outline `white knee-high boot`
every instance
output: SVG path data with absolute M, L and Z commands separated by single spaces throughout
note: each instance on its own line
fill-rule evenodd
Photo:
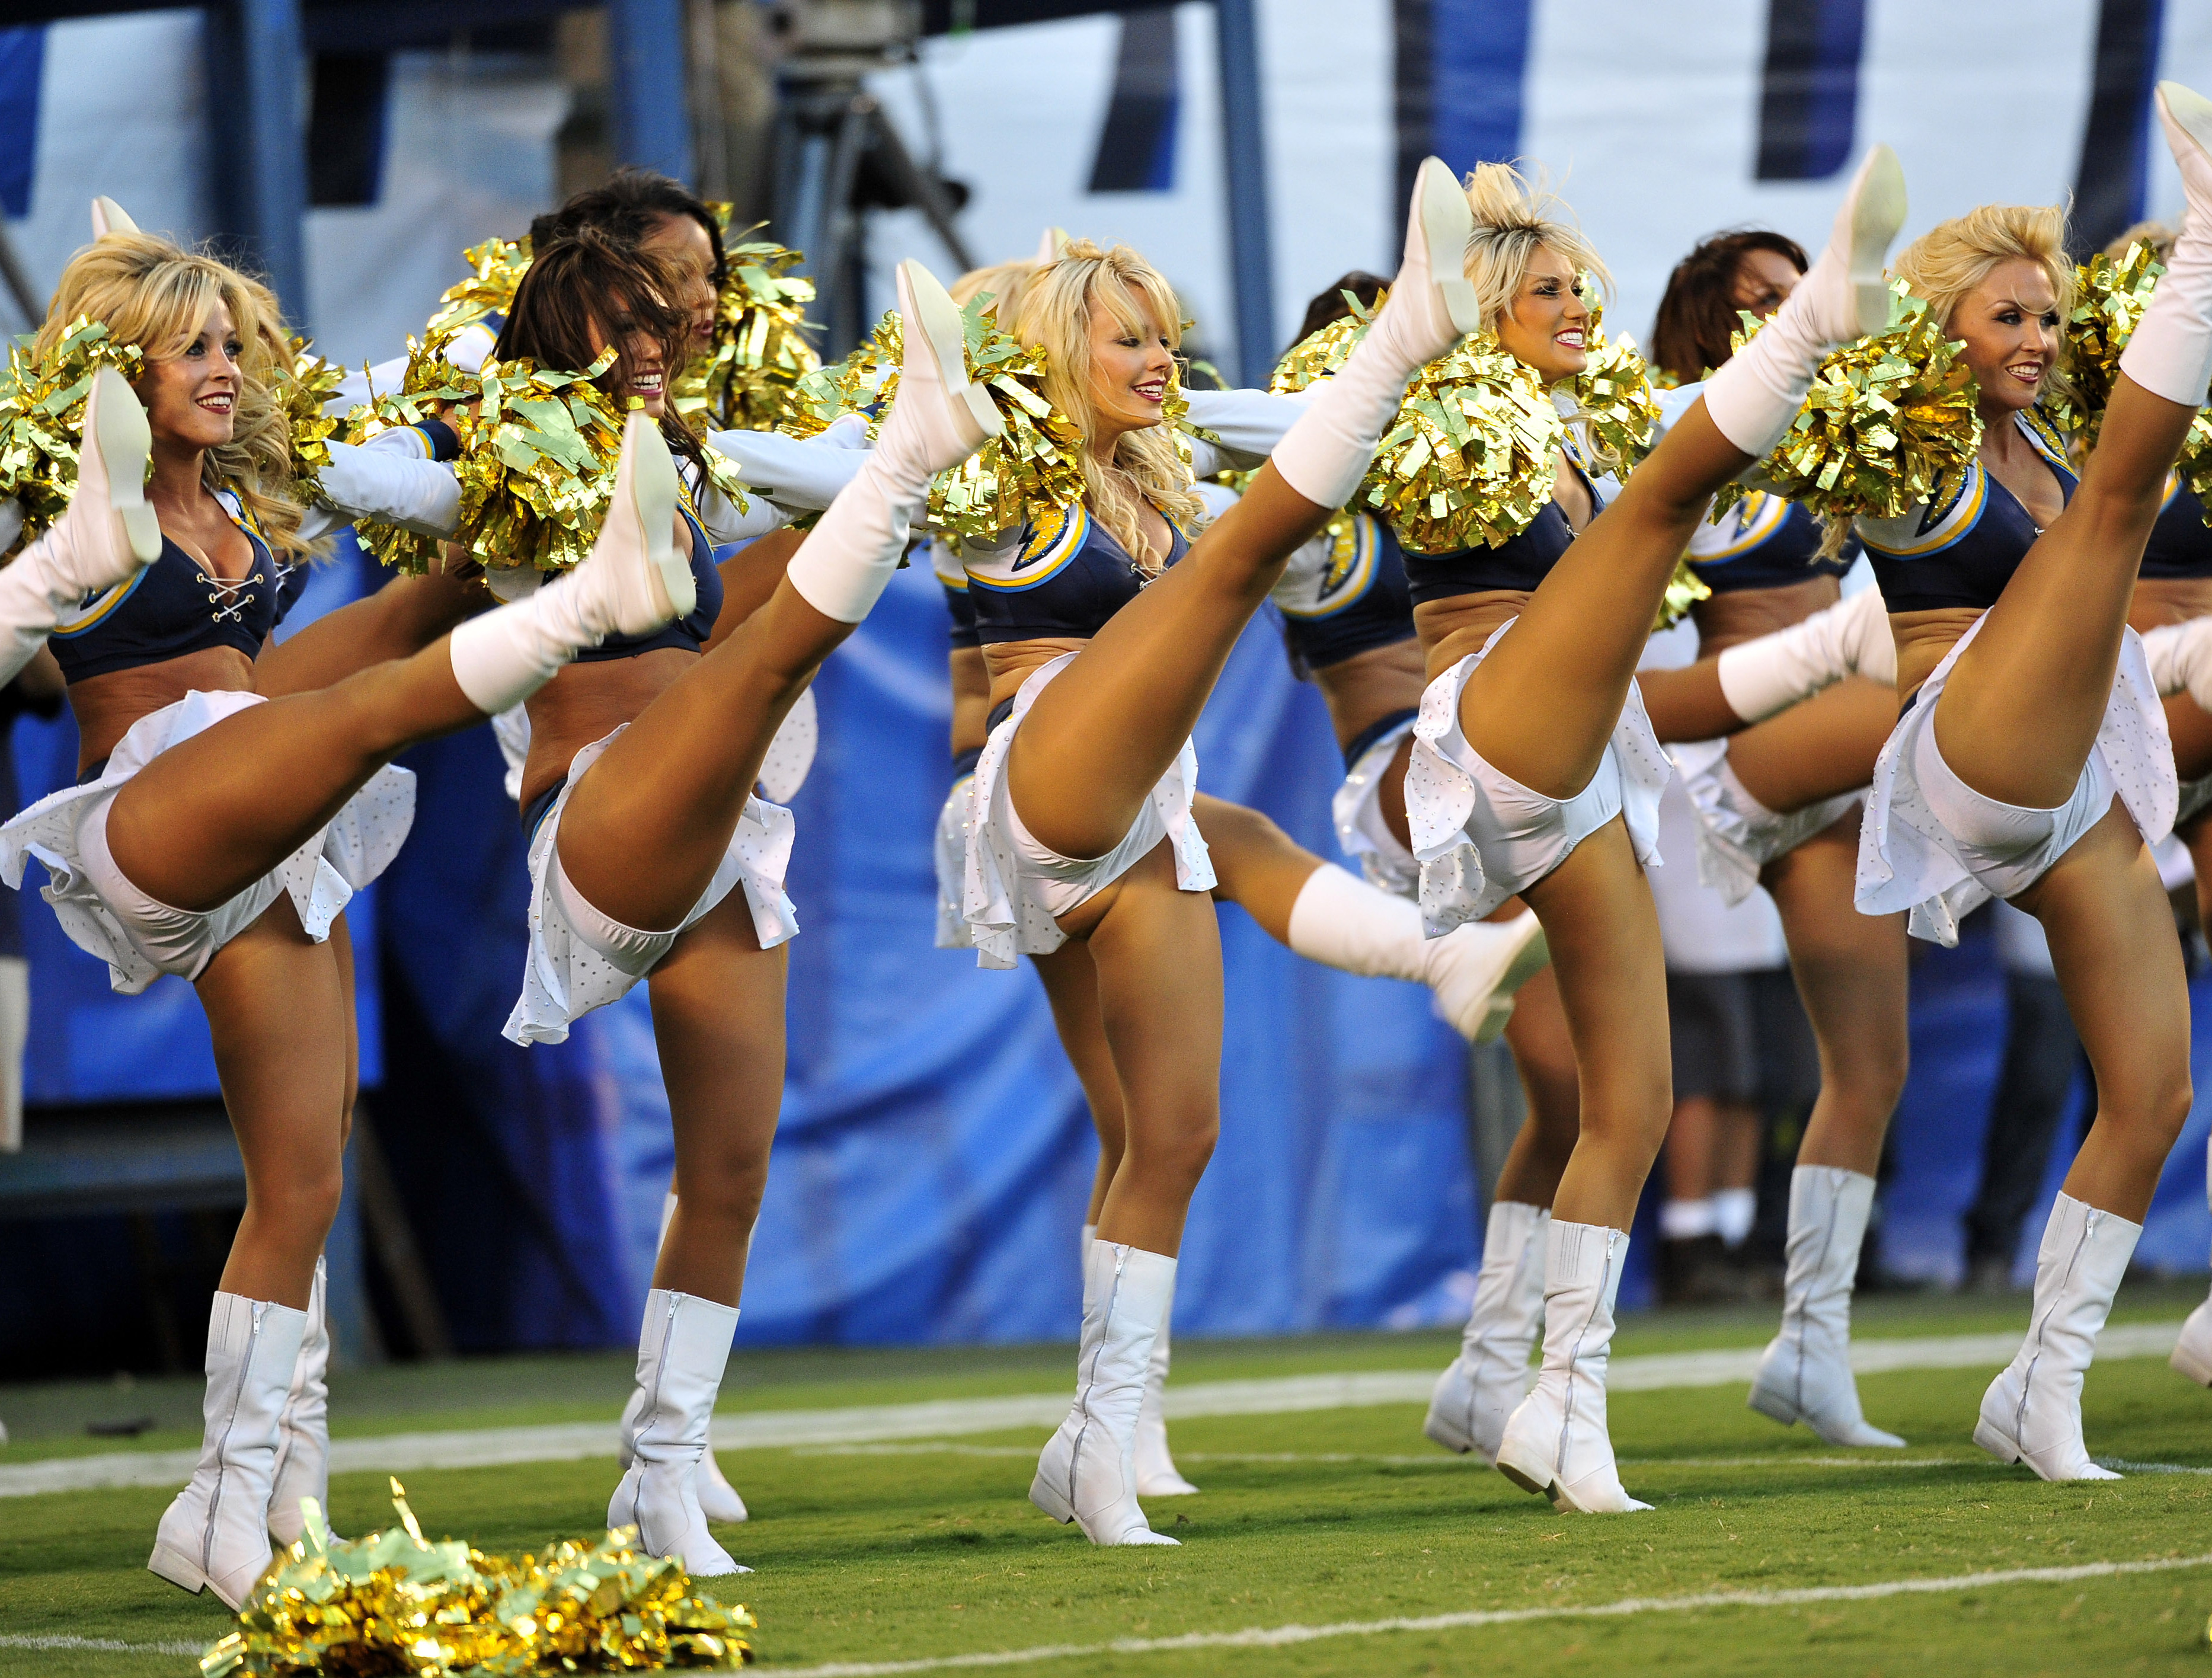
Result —
M 1133 1458 L 1136 1491 L 1139 1498 L 1194 1495 L 1200 1490 L 1178 1470 L 1169 1445 L 1164 1410 L 1164 1387 L 1170 1371 L 1170 1327 L 1172 1308 L 1171 1291 L 1167 1315 L 1164 1316 L 1148 1365 L 1143 1399 L 1139 1415 Z M 1084 1310 L 1087 1318 L 1093 1304 L 1091 1254 L 1096 1237 L 1096 1225 L 1085 1225 L 1080 1232 L 1079 1251 L 1085 1286 Z
M 2175 81 L 2160 82 L 2155 97 L 2160 119 L 2185 188 L 2185 208 L 2180 229 L 2151 298 L 2120 356 L 2120 368 L 2134 383 L 2164 398 L 2191 408 L 2204 407 L 2212 380 L 2212 102 Z
M 636 1378 L 645 1397 L 629 1440 L 632 1459 L 608 1507 L 609 1529 L 635 1524 L 640 1547 L 653 1555 L 679 1558 L 689 1572 L 703 1578 L 745 1572 L 710 1535 L 696 1490 L 696 1478 L 739 1310 L 683 1292 L 656 1288 L 649 1292 L 641 1334 Z
M 329 1437 L 327 1373 L 331 1346 L 328 1330 L 326 1259 L 319 1255 L 299 1353 L 279 1422 L 280 1432 L 268 1518 L 269 1530 L 280 1545 L 295 1543 L 306 1529 L 300 1500 L 311 1497 L 327 1516 Z
M 1821 360 L 1834 346 L 1887 328 L 1892 300 L 1883 274 L 1887 250 L 1902 225 L 1906 210 L 1904 179 L 1893 151 L 1877 144 L 1858 169 L 1832 227 L 1831 240 L 1778 311 L 1704 386 L 1701 399 L 1709 417 L 1731 443 L 1757 461 L 1776 447 L 1793 423 Z
M 1349 502 L 1372 460 L 1375 448 L 1395 418 L 1411 376 L 1481 325 L 1479 304 L 1463 271 L 1464 254 L 1474 227 L 1464 190 L 1443 161 L 1430 156 L 1418 171 L 1401 264 L 1384 305 L 1341 370 L 1316 390 L 1306 410 L 1273 450 L 1274 469 L 1297 495 L 1318 506 L 1336 509 Z
M 615 634 L 641 635 L 690 612 L 696 604 L 689 556 L 674 541 L 679 482 L 672 459 L 656 425 L 641 412 L 629 415 L 610 504 L 591 554 L 567 575 L 548 582 L 526 597 L 464 622 L 452 632 L 448 644 L 454 677 L 465 696 L 489 717 L 528 699 L 578 653 Z
M 2080 1397 L 2096 1343 L 2142 1226 L 2061 1194 L 2057 1198 L 2039 1250 L 2031 1327 L 2017 1355 L 1984 1393 L 1974 1435 L 1974 1443 L 2004 1462 L 2023 1462 L 2045 1480 L 2109 1480 L 2121 1477 L 2091 1461 L 2082 1437 Z
M 1583 1512 L 1631 1512 L 1651 1507 L 1627 1495 L 1620 1484 L 1607 1429 L 1605 1385 L 1617 1293 L 1630 1237 L 1607 1226 L 1566 1223 L 1553 1218 L 1547 1233 L 1544 1350 L 1537 1383 L 1508 1420 L 1494 1465 L 1524 1490 L 1547 1496 L 1559 1510 Z
M 1534 913 L 1526 912 L 1509 922 L 1467 922 L 1440 939 L 1425 937 L 1419 905 L 1382 891 L 1333 864 L 1324 863 L 1310 876 L 1293 903 L 1285 939 L 1292 951 L 1310 960 L 1362 976 L 1391 977 L 1429 987 L 1437 1015 L 1472 1042 L 1495 1039 L 1510 1018 L 1515 992 L 1548 963 L 1548 948 Z
M 1827 1444 L 1841 1446 L 1902 1447 L 1905 1440 L 1868 1424 L 1863 1418 L 1849 1359 L 1850 1307 L 1863 1240 L 1875 1186 L 1873 1176 L 1838 1168 L 1801 1165 L 1793 1171 L 1788 1225 L 1784 1309 L 1781 1329 L 1763 1356 L 1748 1397 L 1749 1407 L 1787 1426 L 1801 1420 Z
M 2212 1297 L 2197 1306 L 2185 1321 L 2169 1361 L 2171 1367 L 2199 1384 L 2212 1387 Z M 2208 1199 L 2212 1201 L 2212 1140 L 2208 1140 Z
M 271 1561 L 268 1521 L 283 1410 L 288 1399 L 307 1321 L 307 1311 L 217 1292 L 213 1299 L 205 1359 L 203 1450 L 191 1480 L 162 1515 L 148 1570 L 194 1594 L 210 1587 L 228 1607 L 238 1609 Z
M 88 598 L 129 581 L 159 556 L 162 539 L 155 512 L 145 500 L 143 486 L 152 441 L 145 412 L 120 373 L 105 367 L 94 374 L 83 417 L 77 488 L 62 517 L 0 570 L 0 684 L 14 678 L 45 644 L 49 635 L 78 611 Z M 9 502 L 9 535 L 21 528 L 20 515 Z
M 1094 1545 L 1174 1545 L 1178 1541 L 1153 1532 L 1138 1499 L 1134 1463 L 1135 1439 L 1153 1344 L 1171 1302 L 1177 1262 L 1164 1255 L 1100 1239 L 1093 1241 L 1086 1262 L 1086 1304 L 1079 1354 L 1078 1388 L 1072 1411 L 1043 1450 L 1030 1493 L 1030 1501 L 1060 1523 L 1078 1522 Z
M 749 1519 L 749 1510 L 719 1467 L 709 1435 L 694 1483 L 702 1511 L 711 1523 L 739 1524 Z M 626 1474 L 635 1459 L 631 1443 L 646 1401 L 646 1388 L 635 1383 L 619 1423 L 618 1461 Z M 665 1197 L 660 1223 L 659 1244 L 664 1246 L 678 1199 L 672 1188 Z M 635 1511 L 632 1508 L 624 1521 L 610 1524 L 634 1523 Z
M 1546 1247 L 1551 1212 L 1523 1203 L 1494 1201 L 1486 1225 L 1484 1252 L 1460 1353 L 1437 1381 L 1423 1427 L 1426 1438 L 1462 1455 L 1474 1450 L 1494 1466 L 1508 1420 L 1528 1392 L 1529 1355 L 1544 1316 Z

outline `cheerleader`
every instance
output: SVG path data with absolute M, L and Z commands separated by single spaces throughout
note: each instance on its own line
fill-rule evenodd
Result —
M 589 562 L 536 601 L 474 617 L 407 658 L 383 658 L 398 620 L 382 593 L 340 611 L 270 651 L 270 635 L 300 593 L 317 537 L 343 515 L 299 503 L 289 435 L 269 385 L 276 357 L 290 355 L 268 292 L 220 264 L 139 234 L 111 234 L 66 268 L 36 350 L 47 356 L 80 316 L 95 319 L 145 358 L 136 390 L 110 367 L 94 374 L 84 413 L 78 484 L 66 515 L 22 556 L 60 620 L 47 626 L 80 732 L 82 778 L 0 827 L 0 876 L 16 886 L 33 857 L 50 875 L 44 892 L 74 943 L 109 963 L 114 988 L 136 994 L 166 972 L 192 982 L 208 1017 L 219 1075 L 246 1168 L 249 1200 L 213 1303 L 208 1341 L 204 1445 L 191 1481 L 164 1515 L 149 1567 L 171 1582 L 238 1606 L 270 1561 L 270 1534 L 297 1535 L 297 1495 L 319 1493 L 326 1468 L 320 1407 L 295 1402 L 304 1347 L 319 1336 L 319 1254 L 338 1201 L 343 1143 L 355 1073 L 350 963 L 342 909 L 392 859 L 412 817 L 412 777 L 390 763 L 406 745 L 473 725 L 524 696 L 602 634 L 648 628 L 677 604 L 663 571 L 675 510 L 665 454 L 633 427 L 606 530 Z
M 1405 793 L 1425 913 L 1434 927 L 1479 917 L 1517 893 L 1543 921 L 1580 1073 L 1581 1127 L 1546 1230 L 1544 1356 L 1536 1385 L 1508 1420 L 1495 1462 L 1515 1482 L 1568 1510 L 1626 1511 L 1644 1508 L 1621 1489 L 1606 1432 L 1603 1383 L 1626 1230 L 1671 1110 L 1662 960 L 1650 894 L 1644 881 L 1667 763 L 1635 696 L 1633 674 L 1667 581 L 1716 489 L 1765 453 L 1787 429 L 1827 349 L 1887 320 L 1880 259 L 1904 212 L 1894 157 L 1879 148 L 1856 178 L 1826 252 L 1753 345 L 1719 372 L 1604 509 L 1579 464 L 1560 456 L 1551 500 L 1525 532 L 1497 547 L 1434 556 L 1407 553 L 1407 573 L 1431 681 L 1416 727 Z M 1507 167 L 1491 164 L 1471 175 L 1466 192 L 1476 225 L 1464 264 L 1483 328 L 1550 384 L 1581 371 L 1589 319 L 1579 274 L 1604 272 L 1593 250 Z
M 1995 895 L 2038 916 L 2095 1076 L 2099 1108 L 2048 1220 L 2039 1251 L 2031 1326 L 2019 1353 L 1984 1394 L 1974 1438 L 1986 1450 L 2053 1480 L 2113 1478 L 2087 1454 L 2078 1406 L 2082 1382 L 2163 1163 L 2191 1105 L 2187 991 L 2172 918 L 2147 845 L 2166 836 L 2177 804 L 2173 757 L 2140 641 L 2125 621 L 2169 471 L 2212 381 L 2212 102 L 2170 81 L 2159 87 L 2159 112 L 2182 177 L 2187 207 L 2169 265 L 2126 346 L 2096 443 L 2077 480 L 2035 406 L 2055 373 L 2073 281 L 2060 210 L 1990 206 L 1937 227 L 1903 252 L 1896 271 L 1954 340 L 1978 380 L 1984 431 L 1976 461 L 1948 494 L 1897 520 L 1857 522 L 1892 617 L 1906 711 L 1880 756 L 1862 836 L 1856 902 L 1870 915 L 1909 910 L 1914 933 L 1951 943 L 1961 913 Z
M 666 375 L 685 349 L 685 319 L 658 301 L 674 293 L 663 266 L 586 228 L 537 252 L 494 353 L 553 367 L 589 366 L 600 352 L 597 319 L 639 322 L 627 356 L 605 375 L 610 395 L 635 402 L 669 436 L 689 469 L 679 495 L 692 608 L 649 634 L 606 640 L 534 697 L 521 793 L 532 884 L 525 987 L 505 1031 L 517 1043 L 562 1041 L 573 1020 L 647 981 L 675 1132 L 679 1196 L 664 1237 L 641 1337 L 636 1377 L 646 1395 L 625 1432 L 631 1460 L 609 1506 L 609 1526 L 636 1525 L 641 1546 L 706 1576 L 739 1571 L 709 1531 L 696 1486 L 714 1403 L 729 1353 L 783 1084 L 785 943 L 798 929 L 781 883 L 793 839 L 791 815 L 754 794 L 771 739 L 821 663 L 870 609 L 899 560 L 933 473 L 957 464 L 998 429 L 996 411 L 964 375 L 958 313 L 923 270 L 906 263 L 897 279 L 906 347 L 900 392 L 875 449 L 754 608 L 732 626 L 700 502 L 704 486 L 698 443 L 666 404 Z
M 1712 592 L 1692 610 L 1710 687 L 1654 672 L 1638 679 L 1654 727 L 1682 776 L 1698 821 L 1698 873 L 1733 904 L 1764 885 L 1779 910 L 1795 981 L 1818 1043 L 1822 1079 L 1791 1178 L 1783 1328 L 1764 1354 L 1748 1403 L 1785 1426 L 1801 1420 L 1830 1444 L 1898 1447 L 1905 1441 L 1864 1421 L 1849 1361 L 1849 1310 L 1883 1140 L 1905 1076 L 1907 1052 L 1905 933 L 1902 915 L 1863 916 L 1852 905 L 1861 795 L 1897 713 L 1894 686 L 1854 675 L 1739 733 L 1735 717 L 1764 707 L 1746 698 L 1759 678 L 1804 679 L 1784 641 L 1759 638 L 1833 605 L 1856 545 L 1826 553 L 1820 523 L 1802 508 L 1754 489 L 1714 523 L 1701 520 L 1687 550 L 1691 569 Z M 1808 266 L 1802 249 L 1779 234 L 1750 230 L 1702 242 L 1674 271 L 1660 306 L 1652 344 L 1662 367 L 1687 382 L 1728 362 L 1735 309 L 1771 317 Z M 1688 732 L 1712 727 L 1698 699 L 1716 688 L 1729 702 L 1730 738 L 1701 739 Z M 1886 641 L 1887 624 L 1870 599 L 1854 620 Z

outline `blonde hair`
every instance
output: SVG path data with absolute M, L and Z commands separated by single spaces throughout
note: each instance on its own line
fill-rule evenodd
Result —
M 1494 331 L 1499 317 L 1508 313 L 1538 251 L 1548 249 L 1566 261 L 1577 273 L 1589 272 L 1608 297 L 1614 288 L 1611 273 L 1572 217 L 1572 211 L 1540 181 L 1533 182 L 1510 164 L 1480 164 L 1465 178 L 1465 192 L 1476 224 L 1463 258 L 1463 272 L 1475 289 L 1484 331 Z
M 278 303 L 267 287 L 215 259 L 150 234 L 109 234 L 76 253 L 65 268 L 35 344 L 36 354 L 48 353 L 81 316 L 103 323 L 115 341 L 137 346 L 149 363 L 179 357 L 219 303 L 226 307 L 242 349 L 232 441 L 205 452 L 203 480 L 210 490 L 228 489 L 238 496 L 258 532 L 278 554 L 307 555 L 318 548 L 298 536 L 305 511 L 295 498 L 290 421 L 271 391 L 274 372 L 292 356 Z
M 991 314 L 1003 330 L 1009 330 L 1018 318 L 1024 292 L 1040 264 L 1033 258 L 1024 258 L 969 271 L 948 288 L 951 300 L 963 307 L 986 292 L 992 295 Z
M 1893 271 L 1914 295 L 1925 301 L 1938 325 L 1948 332 L 1960 302 L 1983 285 L 1998 264 L 2021 259 L 2035 264 L 2051 283 L 2059 318 L 2063 322 L 2074 306 L 2076 270 L 2065 248 L 2067 210 L 2060 205 L 2032 206 L 1993 204 L 1940 223 L 1912 242 L 1895 259 Z M 2038 400 L 2054 392 L 2070 394 L 2070 387 L 2055 357 L 2038 392 Z
M 2147 219 L 2135 224 L 2106 246 L 2102 253 L 2115 261 L 2122 260 L 2131 246 L 2140 243 L 2148 246 L 2153 258 L 2163 264 L 2169 261 L 2179 230 L 2173 224 Z
M 1044 394 L 1077 423 L 1088 442 L 1097 426 L 1091 386 L 1091 319 L 1093 310 L 1103 309 L 1133 333 L 1147 331 L 1146 313 L 1173 347 L 1180 344 L 1180 304 L 1166 279 L 1136 252 L 1121 244 L 1104 252 L 1089 240 L 1071 240 L 1054 261 L 1036 266 L 1022 296 L 1012 333 L 1024 347 L 1043 347 L 1048 361 Z M 1144 502 L 1188 530 L 1203 517 L 1203 504 L 1193 489 L 1194 478 L 1164 425 L 1123 433 L 1116 441 L 1110 471 L 1086 445 L 1080 459 L 1090 509 L 1133 557 L 1145 553 L 1139 516 Z

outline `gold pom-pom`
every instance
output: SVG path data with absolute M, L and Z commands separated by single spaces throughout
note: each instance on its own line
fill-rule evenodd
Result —
M 427 324 L 424 341 L 439 347 L 468 327 L 483 322 L 490 314 L 507 314 L 532 260 L 531 241 L 527 238 L 514 241 L 494 238 L 462 252 L 471 270 L 471 277 L 441 293 L 439 307 Z
M 0 375 L 0 497 L 17 500 L 24 518 L 21 542 L 27 543 L 47 531 L 66 508 L 76 489 L 84 409 L 94 374 L 102 367 L 113 367 L 129 381 L 142 376 L 144 359 L 138 346 L 115 341 L 104 324 L 80 315 L 46 356 L 33 356 L 28 338 L 12 344 L 4 375 Z
M 305 503 L 320 496 L 319 472 L 331 461 L 327 443 L 342 428 L 341 417 L 325 412 L 325 404 L 336 396 L 346 369 L 311 353 L 307 340 L 295 334 L 290 336 L 290 359 L 275 368 L 271 383 L 272 394 L 289 421 L 295 498 Z
M 1402 548 L 1418 554 L 1448 554 L 1482 544 L 1496 548 L 1526 529 L 1552 497 L 1565 423 L 1536 373 L 1485 334 L 1474 336 L 1415 375 L 1393 426 L 1382 441 L 1359 499 L 1389 521 Z
M 1319 379 L 1331 376 L 1341 368 L 1372 321 L 1375 310 L 1388 295 L 1387 289 L 1379 294 L 1374 308 L 1366 307 L 1349 290 L 1342 294 L 1352 313 L 1316 330 L 1286 351 L 1274 368 L 1267 388 L 1275 394 L 1289 394 L 1302 391 Z
M 1759 468 L 1763 487 L 1803 506 L 1832 525 L 1862 515 L 1892 520 L 1937 496 L 1940 487 L 1971 465 L 1982 435 L 1975 377 L 1919 299 L 1893 281 L 1901 310 L 1889 331 L 1844 345 L 1824 359 L 1790 431 Z M 1715 497 L 1714 519 L 1741 496 L 1743 486 L 1732 483 Z
M 1652 632 L 1656 634 L 1672 628 L 1689 614 L 1696 605 L 1711 597 L 1711 589 L 1692 568 L 1686 554 L 1678 561 L 1663 592 L 1662 603 L 1655 617 Z
M 805 335 L 805 308 L 817 295 L 814 282 L 789 271 L 804 261 L 802 254 L 770 241 L 726 244 L 726 275 L 718 296 L 712 348 L 678 377 L 671 393 L 678 411 L 697 428 L 765 430 L 775 429 L 793 410 L 798 381 L 821 368 L 821 358 Z M 731 205 L 712 204 L 726 238 L 729 232 Z
M 2137 241 L 2116 262 L 2100 252 L 2076 270 L 2076 300 L 2063 328 L 2063 369 L 2072 389 L 2057 393 L 2049 405 L 2052 417 L 2085 451 L 2093 448 L 2118 371 L 2119 356 L 2147 305 L 2162 270 L 2151 246 Z
M 399 1525 L 356 1541 L 333 1540 L 313 1499 L 303 1499 L 307 1534 L 280 1555 L 239 1612 L 237 1628 L 210 1648 L 198 1662 L 204 1678 L 309 1678 L 309 1675 L 410 1675 L 412 1678 L 513 1678 L 564 1673 L 739 1669 L 754 1657 L 746 1636 L 757 1624 L 742 1605 L 726 1606 L 694 1586 L 679 1562 L 641 1553 L 632 1527 L 616 1529 L 594 1544 L 567 1541 L 517 1558 L 486 1555 L 458 1541 L 427 1542 L 396 1479 L 390 1483 Z
M 1590 463 L 1599 470 L 1625 475 L 1650 453 L 1660 410 L 1651 370 L 1630 337 L 1608 341 L 1601 329 L 1602 309 L 1595 282 L 1586 277 L 1583 295 L 1590 300 L 1585 367 L 1571 382 L 1570 396 L 1588 443 Z
M 1077 423 L 1054 407 L 1043 392 L 1048 361 L 1042 347 L 1026 349 L 997 325 L 989 310 L 994 299 L 986 292 L 962 308 L 966 373 L 989 396 L 1002 421 L 1001 434 L 956 467 L 938 474 L 932 483 L 927 521 L 952 540 L 989 538 L 1079 502 L 1085 492 L 1079 457 L 1084 441 Z M 843 360 L 799 380 L 793 416 L 781 428 L 799 436 L 816 435 L 846 413 L 865 413 L 872 438 L 896 397 L 903 350 L 901 318 L 889 311 L 867 340 Z M 1179 386 L 1171 380 L 1168 419 L 1176 421 L 1183 405 Z

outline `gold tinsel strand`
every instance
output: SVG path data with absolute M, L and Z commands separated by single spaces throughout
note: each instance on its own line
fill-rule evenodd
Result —
M 290 361 L 275 368 L 271 392 L 289 422 L 295 496 L 304 506 L 321 495 L 319 471 L 331 462 L 327 443 L 343 427 L 341 417 L 325 412 L 325 406 L 337 394 L 346 371 L 342 365 L 331 363 L 311 353 L 307 340 L 295 334 L 289 337 Z
M 1892 520 L 1940 495 L 1944 485 L 1972 465 L 1982 433 L 1975 377 L 1919 299 L 1892 282 L 1902 307 L 1891 330 L 1843 346 L 1824 359 L 1790 432 L 1759 467 L 1762 487 L 1797 502 L 1830 523 L 1862 515 Z M 1732 483 L 1715 497 L 1714 520 L 1740 496 L 1744 486 Z
M 957 466 L 939 474 L 931 485 L 928 522 L 951 539 L 988 538 L 1079 502 L 1085 492 L 1080 462 L 1083 438 L 1077 423 L 1054 407 L 1043 392 L 1048 362 L 1042 347 L 1027 349 L 997 326 L 988 312 L 993 299 L 985 293 L 962 308 L 967 376 L 987 391 L 1002 420 L 1002 433 Z M 843 360 L 798 380 L 793 416 L 781 429 L 800 436 L 815 435 L 847 413 L 864 413 L 872 439 L 896 397 L 902 355 L 902 327 L 896 312 L 888 312 L 867 340 Z M 1176 423 L 1187 404 L 1171 380 L 1167 418 Z
M 2051 418 L 2075 438 L 2085 453 L 2093 447 L 2118 370 L 2119 357 L 2163 271 L 2151 246 L 2137 241 L 2117 262 L 2100 252 L 2076 270 L 2076 299 L 2063 329 L 2062 367 L 2074 389 L 2072 398 L 2058 392 L 2049 404 Z
M 736 1670 L 754 1657 L 746 1633 L 757 1625 L 743 1606 L 726 1606 L 693 1585 L 679 1562 L 642 1554 L 632 1528 L 617 1529 L 596 1543 L 566 1541 L 516 1558 L 486 1555 L 458 1541 L 426 1541 L 397 1479 L 390 1481 L 399 1525 L 358 1540 L 333 1540 L 313 1499 L 304 1499 L 307 1534 L 280 1555 L 239 1612 L 237 1628 L 210 1648 L 198 1662 L 203 1678 L 371 1678 L 371 1675 L 408 1675 L 414 1678 L 536 1678 L 537 1675 L 672 1669 Z
M 1585 275 L 1583 291 L 1590 312 L 1584 369 L 1572 380 L 1569 393 L 1597 468 L 1624 476 L 1650 453 L 1661 410 L 1650 369 L 1629 336 L 1609 341 L 1601 331 L 1602 305 L 1594 277 Z
M 65 510 L 75 490 L 84 409 L 94 374 L 103 366 L 113 366 L 126 380 L 136 380 L 143 372 L 143 357 L 137 345 L 115 342 L 104 324 L 82 316 L 69 327 L 48 356 L 35 356 L 27 337 L 12 343 L 4 374 L 0 374 L 0 497 L 17 500 L 23 515 L 22 544 L 44 533 Z
M 532 260 L 531 241 L 526 237 L 518 242 L 495 238 L 465 250 L 462 254 L 471 268 L 471 277 L 441 293 L 440 307 L 426 325 L 425 342 L 439 348 L 466 327 L 483 322 L 491 314 L 507 314 Z
M 526 361 L 486 363 L 473 375 L 453 367 L 430 348 L 410 341 L 409 368 L 400 392 L 378 396 L 348 416 L 349 440 L 357 441 L 384 429 L 436 416 L 453 429 L 461 447 L 453 466 L 461 497 L 453 542 L 487 568 L 526 565 L 543 570 L 568 569 L 588 555 L 603 521 L 619 459 L 624 415 L 592 381 L 615 362 L 611 348 L 583 373 L 548 371 Z M 363 542 L 383 563 L 409 573 L 431 568 L 441 541 L 368 520 L 357 526 Z M 709 482 L 742 509 L 744 492 L 731 463 L 710 449 L 704 453 Z
M 814 282 L 789 271 L 805 261 L 802 254 L 771 241 L 747 241 L 725 245 L 726 276 L 718 299 L 712 349 L 680 374 L 671 392 L 678 411 L 696 426 L 722 429 L 775 429 L 792 410 L 798 381 L 821 367 L 820 356 L 805 334 L 805 309 L 817 296 Z M 711 205 L 727 241 L 732 206 L 719 203 Z
M 1403 549 L 1417 554 L 1455 553 L 1478 544 L 1497 547 L 1527 529 L 1553 495 L 1557 454 L 1565 440 L 1566 424 L 1534 369 L 1499 348 L 1493 336 L 1474 335 L 1417 374 L 1362 487 L 1361 502 L 1387 519 Z

